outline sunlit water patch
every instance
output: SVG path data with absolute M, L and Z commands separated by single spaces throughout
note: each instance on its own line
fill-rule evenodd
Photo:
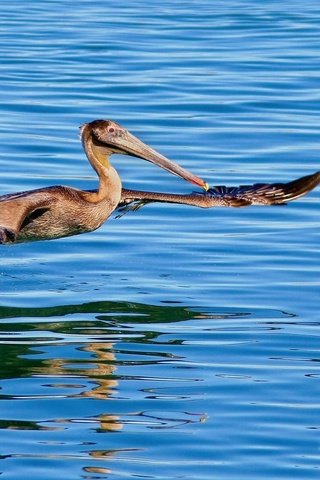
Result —
M 199 210 L 193 207 L 153 204 L 115 220 L 115 214 L 96 232 L 54 241 L 0 247 L 0 371 L 0 470 L 2 479 L 84 478 L 221 479 L 317 479 L 319 475 L 319 222 L 319 189 L 285 207 Z M 285 181 L 319 170 L 319 10 L 317 2 L 198 1 L 147 3 L 141 0 L 93 5 L 91 1 L 33 1 L 25 9 L 15 0 L 2 6 L 1 55 L 0 194 L 59 184 L 82 188 L 96 188 L 97 180 L 82 151 L 77 126 L 97 118 L 113 118 L 167 156 L 206 179 L 211 185 Z M 189 185 L 141 160 L 118 156 L 113 160 L 126 188 L 188 193 Z

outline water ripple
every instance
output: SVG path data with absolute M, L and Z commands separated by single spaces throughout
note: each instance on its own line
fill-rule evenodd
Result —
M 1 352 L 0 403 L 1 472 L 4 478 L 78 478 L 227 479 L 317 479 L 319 475 L 319 312 L 319 189 L 287 207 L 201 210 L 191 207 L 151 204 L 118 220 L 113 217 L 97 232 L 57 241 L 2 247 L 0 253 L 0 336 Z M 95 188 L 97 180 L 83 154 L 78 135 L 78 126 L 95 118 L 114 118 L 157 149 L 214 184 L 246 184 L 263 181 L 286 181 L 318 170 L 320 8 L 315 0 L 282 2 L 245 0 L 184 2 L 167 0 L 153 4 L 140 0 L 101 3 L 79 0 L 76 4 L 62 0 L 30 2 L 25 9 L 15 0 L 2 5 L 0 36 L 1 65 L 0 192 L 5 193 L 63 183 L 79 188 Z M 190 186 L 139 159 L 115 157 L 114 162 L 127 188 L 189 193 Z

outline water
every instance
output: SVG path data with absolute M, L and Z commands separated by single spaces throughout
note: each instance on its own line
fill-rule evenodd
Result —
M 1 247 L 0 294 L 1 339 L 0 424 L 0 471 L 3 479 L 99 479 L 110 478 L 191 479 L 319 479 L 320 451 L 319 422 L 319 189 L 286 207 L 202 210 L 186 206 L 150 205 L 117 221 L 113 216 L 96 232 L 60 240 Z M 61 183 L 81 188 L 95 188 L 96 178 L 81 150 L 77 126 L 97 118 L 113 118 L 169 157 L 214 184 L 236 184 L 263 181 L 286 181 L 318 170 L 320 12 L 317 2 L 199 1 L 128 2 L 32 1 L 25 7 L 16 0 L 1 3 L 0 64 L 1 107 L 0 192 L 5 193 Z M 116 157 L 114 161 L 126 187 L 187 193 L 190 185 L 138 159 Z

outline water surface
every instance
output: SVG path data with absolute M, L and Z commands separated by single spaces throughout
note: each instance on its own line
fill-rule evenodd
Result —
M 114 214 L 99 231 L 60 240 L 0 247 L 1 374 L 0 379 L 0 471 L 3 479 L 83 478 L 218 479 L 316 479 L 319 475 L 319 239 L 319 189 L 286 207 L 202 210 L 192 207 L 154 204 L 116 220 Z M 84 156 L 78 137 L 78 125 L 96 118 L 112 118 L 175 161 L 206 179 L 211 184 L 241 184 L 262 181 L 286 181 L 318 170 L 320 13 L 317 2 L 229 1 L 165 1 L 155 5 L 143 0 L 101 3 L 33 0 L 25 9 L 17 0 L 2 5 L 0 36 L 1 65 L 0 194 L 63 183 L 80 188 L 95 188 L 96 178 Z M 126 187 L 188 193 L 191 186 L 139 159 L 115 157 L 114 162 Z

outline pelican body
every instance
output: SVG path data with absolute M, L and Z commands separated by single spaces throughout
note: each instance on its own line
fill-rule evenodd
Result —
M 117 207 L 121 200 L 122 192 L 121 180 L 117 172 L 110 163 L 109 158 L 114 153 L 131 155 L 147 160 L 192 183 L 202 187 L 207 186 L 204 181 L 163 156 L 141 141 L 115 122 L 108 120 L 96 120 L 81 127 L 81 137 L 83 146 L 88 159 L 99 178 L 99 186 L 97 190 L 85 191 L 63 186 L 52 186 L 29 191 L 0 196 L 0 243 L 4 243 L 54 239 L 95 230 L 104 222 Z
M 124 211 L 138 208 L 150 202 L 178 203 L 205 208 L 220 206 L 229 207 L 239 207 L 253 205 L 275 205 L 284 204 L 307 193 L 320 183 L 320 171 L 287 183 L 258 184 L 236 187 L 217 186 L 210 189 L 205 181 L 166 158 L 134 136 L 116 122 L 109 120 L 96 120 L 81 126 L 82 144 L 88 159 L 99 178 L 99 186 L 97 190 L 81 190 L 65 186 L 54 186 L 0 196 L 0 243 L 9 243 L 40 240 L 49 240 L 92 231 L 100 227 L 117 207 L 121 207 Z M 184 195 L 170 193 L 146 192 L 122 188 L 121 180 L 117 172 L 110 163 L 110 156 L 115 153 L 129 155 L 149 161 L 197 186 L 202 187 L 205 191 Z

